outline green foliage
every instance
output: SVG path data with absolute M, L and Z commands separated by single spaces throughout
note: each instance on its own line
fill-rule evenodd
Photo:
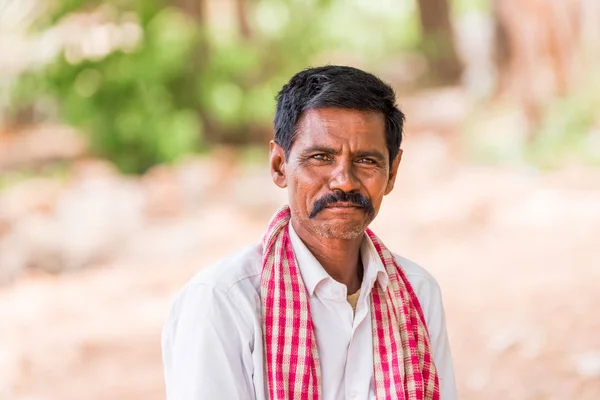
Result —
M 35 105 L 41 101 L 56 103 L 60 119 L 87 132 L 92 151 L 114 161 L 124 172 L 142 172 L 157 163 L 174 161 L 187 153 L 199 150 L 214 141 L 241 143 L 251 141 L 257 130 L 268 131 L 275 104 L 274 97 L 284 82 L 295 72 L 312 64 L 332 61 L 320 55 L 332 52 L 363 55 L 357 61 L 367 67 L 402 48 L 416 48 L 419 33 L 414 2 L 401 2 L 402 8 L 391 1 L 383 1 L 380 7 L 364 1 L 324 0 L 259 0 L 247 2 L 252 37 L 241 37 L 235 14 L 228 16 L 234 23 L 221 25 L 209 21 L 204 25 L 166 0 L 58 0 L 53 10 L 36 23 L 39 30 L 59 24 L 74 13 L 103 12 L 116 27 L 131 21 L 133 15 L 140 32 L 140 42 L 132 47 L 116 48 L 105 53 L 82 55 L 81 50 L 66 48 L 51 64 L 24 72 L 14 87 L 11 103 L 17 108 Z
M 90 145 L 96 153 L 113 159 L 121 169 L 127 172 L 140 172 L 160 161 L 171 161 L 188 151 L 198 148 L 202 137 L 202 121 L 197 112 L 195 102 L 177 90 L 193 72 L 188 67 L 190 59 L 199 43 L 198 28 L 184 15 L 173 9 L 156 7 L 147 11 L 148 18 L 142 28 L 144 33 L 143 44 L 132 52 L 115 51 L 99 59 L 69 60 L 65 53 L 40 71 L 31 71 L 23 75 L 15 88 L 15 100 L 19 105 L 34 102 L 40 95 L 53 97 L 58 102 L 60 115 L 65 121 L 81 128 L 90 134 Z

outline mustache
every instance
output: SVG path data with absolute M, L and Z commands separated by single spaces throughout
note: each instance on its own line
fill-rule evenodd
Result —
M 360 193 L 358 192 L 346 192 L 339 190 L 327 194 L 318 199 L 314 204 L 310 214 L 307 218 L 312 219 L 328 205 L 339 202 L 343 202 L 350 203 L 361 208 L 372 218 L 375 213 L 375 211 L 371 201 Z

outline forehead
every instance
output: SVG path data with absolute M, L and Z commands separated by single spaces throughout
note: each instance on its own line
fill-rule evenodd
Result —
M 386 148 L 385 129 L 385 118 L 382 112 L 356 110 L 331 107 L 307 110 L 303 113 L 298 123 L 298 131 L 292 147 L 303 147 L 318 144 L 333 146 L 349 146 L 361 149 L 366 147 L 382 149 Z

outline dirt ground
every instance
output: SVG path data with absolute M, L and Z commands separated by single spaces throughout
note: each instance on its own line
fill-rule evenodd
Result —
M 442 289 L 460 396 L 464 400 L 600 400 L 600 170 L 576 168 L 544 173 L 522 167 L 476 167 L 444 162 L 420 148 L 432 149 L 430 144 L 408 144 L 396 190 L 385 201 L 373 228 L 389 247 L 424 266 L 437 278 Z M 198 234 L 198 241 L 190 252 L 156 255 L 153 245 L 164 241 L 158 233 L 145 242 L 147 249 L 98 267 L 58 276 L 31 273 L 0 290 L 0 400 L 48 400 L 161 399 L 165 398 L 160 353 L 160 330 L 175 293 L 193 274 L 231 251 L 259 240 L 271 213 L 286 199 L 271 183 L 262 165 L 249 172 L 240 166 L 216 193 L 194 211 L 171 223 L 172 232 Z

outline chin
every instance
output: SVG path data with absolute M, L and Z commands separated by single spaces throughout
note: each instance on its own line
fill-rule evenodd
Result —
M 324 238 L 331 239 L 339 239 L 348 240 L 355 239 L 363 235 L 365 231 L 366 226 L 362 224 L 332 224 L 324 223 L 316 225 L 314 230 L 317 235 Z

